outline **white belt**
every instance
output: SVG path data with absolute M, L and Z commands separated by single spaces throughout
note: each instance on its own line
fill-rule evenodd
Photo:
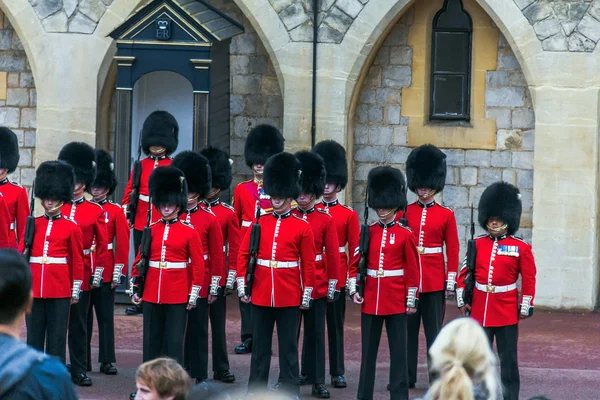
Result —
M 10 225 L 10 230 L 15 230 L 15 224 L 13 221 Z
M 67 262 L 67 258 L 65 257 L 30 257 L 29 263 L 34 264 L 66 264 Z
M 402 276 L 404 275 L 404 271 L 403 269 L 393 270 L 381 270 L 367 269 L 367 275 L 374 278 L 380 278 L 389 277 Z
M 252 225 L 252 221 L 247 221 L 243 220 L 241 226 L 244 227 L 250 227 Z
M 290 261 L 286 262 L 276 261 L 272 260 L 258 259 L 256 264 L 263 266 L 271 268 L 279 269 L 280 268 L 291 268 L 298 267 L 298 262 L 296 261 Z
M 109 251 L 110 250 L 113 250 L 114 246 L 113 247 L 113 243 L 109 243 L 107 247 Z
M 164 269 L 185 269 L 189 263 L 185 262 L 165 262 L 153 261 L 149 261 L 149 266 L 153 268 Z
M 316 261 L 322 261 L 323 259 L 323 255 L 321 254 L 317 254 L 315 260 Z
M 83 252 L 84 255 L 89 255 L 93 252 L 92 249 L 84 249 Z
M 443 252 L 443 247 L 417 247 L 418 253 L 423 255 L 432 254 L 438 254 Z
M 203 254 L 204 260 L 208 260 L 209 256 L 208 254 L 204 254 L 204 256 Z
M 508 285 L 503 286 L 485 285 L 475 282 L 475 287 L 479 290 L 483 292 L 492 293 L 502 293 L 511 291 L 516 289 L 517 288 L 517 284 L 515 283 Z
M 344 253 L 346 250 L 345 246 L 341 246 L 343 247 L 339 247 L 339 249 L 338 249 L 340 253 Z
M 139 200 L 141 200 L 148 203 L 150 200 L 149 196 L 141 194 L 139 196 Z

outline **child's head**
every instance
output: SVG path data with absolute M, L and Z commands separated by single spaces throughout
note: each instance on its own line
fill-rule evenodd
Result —
M 136 385 L 137 389 L 136 396 L 136 400 L 186 400 L 190 387 L 190 379 L 187 373 L 175 360 L 168 358 L 160 358 L 143 363 L 138 369 L 136 375 Z

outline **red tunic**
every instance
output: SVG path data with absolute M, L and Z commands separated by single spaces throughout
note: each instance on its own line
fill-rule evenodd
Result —
M 141 160 L 142 171 L 141 175 L 139 193 L 139 199 L 136 211 L 134 225 L 134 229 L 142 231 L 147 224 L 147 216 L 149 208 L 149 189 L 148 184 L 150 175 L 154 169 L 159 166 L 167 166 L 171 164 L 172 160 L 171 157 L 163 156 L 158 158 L 148 157 Z M 123 207 L 126 207 L 130 202 L 130 195 L 133 189 L 133 171 L 132 169 L 125 191 L 122 201 Z M 161 218 L 160 214 L 156 208 L 152 206 L 151 215 L 151 223 L 155 222 Z
M 198 294 L 203 284 L 205 269 L 200 238 L 193 226 L 180 222 L 177 218 L 170 221 L 159 220 L 151 225 L 150 266 L 147 272 L 143 297 L 143 301 L 159 304 L 186 304 L 193 293 Z M 140 275 L 136 267 L 133 268 L 132 278 Z M 139 252 L 134 265 L 140 261 Z
M 311 209 L 304 211 L 298 208 L 293 211 L 294 215 L 301 218 L 309 223 L 313 232 L 315 243 L 315 248 L 317 253 L 315 261 L 315 288 L 313 294 L 313 299 L 318 299 L 328 296 L 332 299 L 335 291 L 339 291 L 341 286 L 340 276 L 345 274 L 340 274 L 340 269 L 339 244 L 336 231 L 332 217 L 326 211 L 317 209 L 313 206 Z
M 316 252 L 314 246 L 314 237 L 309 224 L 301 219 L 292 215 L 291 211 L 282 215 L 270 214 L 260 218 L 261 234 L 257 257 L 258 261 L 255 271 L 251 300 L 253 305 L 268 307 L 285 307 L 300 306 L 302 302 L 307 296 L 311 298 L 315 286 L 315 262 Z M 249 247 L 251 231 L 247 230 L 240 246 L 238 261 L 238 271 L 237 276 L 238 294 L 245 289 L 247 268 L 250 256 Z M 299 263 L 300 259 L 304 260 L 301 267 Z
M 497 327 L 517 324 L 519 320 L 519 292 L 516 284 L 520 273 L 522 279 L 521 298 L 521 306 L 527 309 L 534 306 L 534 302 L 536 278 L 536 267 L 530 244 L 514 236 L 503 236 L 497 239 L 487 235 L 476 238 L 476 255 L 475 276 L 476 286 L 473 292 L 471 317 L 476 320 L 485 327 Z M 458 277 L 457 288 L 457 297 L 460 307 L 464 288 L 464 280 L 467 274 L 466 258 Z
M 448 290 L 454 291 L 459 260 L 459 244 L 456 221 L 452 210 L 435 202 L 426 205 L 416 202 L 407 206 L 406 215 L 408 225 L 412 230 L 418 253 L 418 258 L 421 277 L 419 288 L 420 293 Z M 443 248 L 445 244 L 447 263 L 445 262 Z M 401 217 L 403 213 L 397 213 L 397 219 Z
M 128 223 L 121 206 L 106 199 L 98 203 L 104 210 L 106 214 L 107 238 L 108 245 L 107 260 L 106 266 L 103 272 L 103 282 L 110 282 L 119 283 L 121 276 L 127 275 L 127 270 L 122 271 L 129 262 L 130 240 L 130 231 Z
M 112 268 L 112 263 L 107 259 L 108 250 L 107 223 L 106 213 L 100 205 L 89 201 L 82 197 L 82 198 L 70 204 L 64 204 L 61 208 L 61 213 L 77 223 L 82 232 L 83 250 L 84 270 L 82 290 L 87 291 L 91 290 L 90 281 L 92 275 L 96 274 L 104 275 L 104 270 L 108 268 Z
M 342 288 L 346 286 L 350 266 L 357 267 L 360 257 L 358 253 L 360 234 L 360 226 L 358 216 L 355 211 L 351 208 L 339 203 L 340 201 L 336 200 L 328 203 L 324 201 L 315 207 L 327 211 L 332 217 L 337 230 L 337 235 L 339 243 L 340 263 L 340 275 L 339 279 Z M 346 252 L 346 243 L 348 246 L 348 256 Z
M 3 195 L 0 193 L 0 248 L 5 248 L 9 247 L 16 248 L 16 241 L 15 237 L 10 230 L 11 220 L 7 205 Z
M 394 221 L 386 225 L 379 222 L 370 226 L 370 237 L 367 261 L 367 273 L 364 291 L 364 301 L 362 305 L 362 312 L 366 314 L 383 315 L 401 314 L 406 312 L 406 304 L 408 300 L 418 298 L 418 287 L 420 278 L 416 248 L 411 230 Z M 354 293 L 358 269 L 353 267 L 350 271 L 349 286 L 350 294 Z M 378 273 L 384 275 L 378 277 Z
M 64 217 L 60 213 L 54 217 L 40 216 L 35 219 L 35 233 L 30 255 L 30 263 L 32 275 L 32 289 L 34 298 L 78 298 L 83 278 L 83 271 L 84 267 L 83 258 L 82 233 L 75 222 Z M 24 244 L 21 243 L 20 251 L 24 252 Z
M 261 209 L 261 215 L 264 215 L 272 211 L 272 205 L 270 201 L 270 196 L 265 193 L 262 187 L 262 183 L 260 184 L 255 180 L 250 180 L 238 184 L 235 188 L 234 191 L 233 205 L 236 211 L 240 228 L 240 237 L 243 238 L 247 229 L 250 228 L 256 217 L 257 204 Z
M 201 205 L 198 205 L 180 216 L 181 220 L 193 226 L 200 236 L 205 268 L 205 277 L 202 284 L 202 289 L 199 294 L 199 298 L 205 298 L 209 295 L 219 295 L 219 289 L 225 285 L 226 274 L 225 265 L 225 259 L 223 249 L 224 243 L 220 225 L 215 215 L 209 210 Z
M 16 239 L 19 244 L 23 241 L 27 218 L 30 213 L 29 201 L 26 189 L 16 183 L 11 182 L 6 178 L 0 182 L 0 194 L 4 195 L 7 205 L 11 223 L 10 228 L 12 234 Z
M 227 244 L 228 264 L 227 287 L 233 288 L 236 276 L 238 251 L 240 243 L 240 229 L 235 209 L 228 204 L 217 200 L 209 203 L 205 202 L 205 203 L 215 215 L 220 223 L 224 242 Z M 224 252 L 226 250 L 224 246 Z

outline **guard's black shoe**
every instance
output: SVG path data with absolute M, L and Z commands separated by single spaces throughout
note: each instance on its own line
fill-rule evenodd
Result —
M 317 398 L 321 398 L 324 399 L 330 398 L 330 394 L 323 384 L 314 384 L 312 387 L 311 395 Z
M 299 385 L 302 386 L 308 385 L 307 378 L 307 376 L 305 375 L 300 375 L 299 380 Z
M 340 376 L 332 376 L 331 379 L 331 383 L 334 388 L 346 388 L 347 386 L 347 384 L 343 375 L 338 375 Z
M 235 375 L 230 372 L 230 371 L 226 370 L 226 371 L 215 372 L 213 376 L 213 379 L 225 383 L 231 383 L 235 382 Z
M 73 382 L 74 383 L 79 386 L 86 387 L 92 386 L 92 381 L 85 373 L 81 373 L 78 375 L 72 375 L 71 378 Z
M 142 314 L 142 307 L 140 306 L 134 306 L 136 305 L 128 307 L 127 306 L 126 313 L 128 315 L 137 315 Z
M 252 339 L 245 339 L 240 345 L 236 346 L 234 350 L 236 354 L 247 354 L 252 352 Z
M 135 400 L 136 394 L 136 392 L 134 392 L 129 395 L 129 400 Z
M 118 373 L 118 371 L 116 367 L 110 363 L 102 363 L 100 367 L 100 372 L 107 375 L 117 375 Z

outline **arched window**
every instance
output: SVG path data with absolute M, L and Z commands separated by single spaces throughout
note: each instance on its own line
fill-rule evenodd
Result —
M 470 88 L 472 36 L 472 20 L 469 14 L 465 11 L 461 0 L 445 0 L 443 8 L 436 14 L 433 21 L 430 93 L 430 120 L 457 120 L 470 121 Z

